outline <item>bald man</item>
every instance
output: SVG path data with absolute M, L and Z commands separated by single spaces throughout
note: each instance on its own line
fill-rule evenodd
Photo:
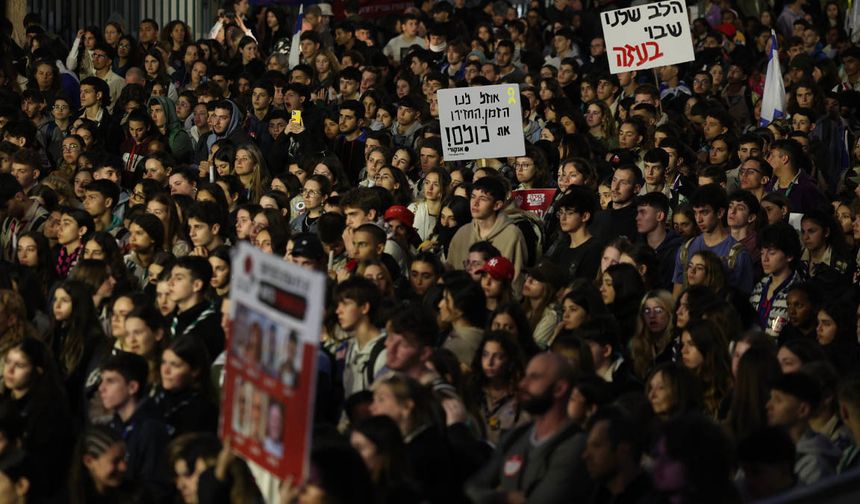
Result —
M 515 429 L 503 438 L 490 461 L 466 486 L 467 495 L 476 503 L 505 502 L 512 503 L 537 502 L 544 503 L 579 502 L 587 497 L 589 490 L 587 482 L 572 476 L 581 473 L 583 443 L 580 429 L 567 418 L 566 408 L 573 387 L 572 370 L 568 362 L 559 355 L 546 352 L 532 358 L 519 385 L 518 398 L 521 408 L 532 416 L 532 422 Z

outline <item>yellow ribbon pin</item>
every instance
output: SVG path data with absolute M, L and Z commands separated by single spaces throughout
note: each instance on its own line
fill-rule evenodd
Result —
M 516 98 L 516 91 L 514 87 L 509 87 L 507 88 L 508 100 L 508 104 L 515 104 L 517 103 Z

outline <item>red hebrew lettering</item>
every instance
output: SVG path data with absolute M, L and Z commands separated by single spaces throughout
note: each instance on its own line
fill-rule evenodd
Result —
M 639 66 L 649 61 L 653 61 L 665 55 L 661 50 L 658 42 L 653 41 L 649 41 L 635 46 L 629 44 L 619 47 L 612 47 L 612 50 L 616 52 L 616 64 L 620 67 L 626 67 Z M 634 60 L 634 53 L 636 57 Z

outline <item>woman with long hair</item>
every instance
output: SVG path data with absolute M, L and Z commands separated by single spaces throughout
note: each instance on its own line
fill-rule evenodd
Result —
M 209 372 L 209 353 L 205 344 L 195 335 L 185 335 L 173 340 L 161 354 L 160 373 L 160 382 L 155 397 L 156 404 L 162 409 L 165 421 L 169 426 L 173 437 L 190 432 L 214 432 L 217 427 L 218 411 L 213 384 Z
M 135 38 L 128 34 L 122 34 L 119 39 L 116 48 L 116 56 L 113 62 L 112 71 L 123 78 L 129 68 L 138 66 L 138 54 L 137 49 L 138 45 Z
M 800 371 L 801 367 L 810 362 L 826 361 L 828 358 L 821 346 L 816 341 L 809 339 L 796 338 L 780 343 L 776 354 L 781 370 L 784 374 Z
M 71 48 L 66 58 L 65 65 L 67 69 L 80 75 L 91 75 L 93 72 L 92 59 L 92 54 L 97 44 L 102 43 L 102 37 L 101 30 L 95 26 L 88 26 L 78 31 Z
M 77 264 L 68 277 L 68 280 L 80 281 L 88 286 L 92 292 L 92 300 L 100 321 L 103 330 L 107 335 L 110 324 L 109 309 L 109 302 L 114 292 L 116 281 L 111 274 L 110 267 L 105 261 L 96 259 L 82 259 Z
M 670 361 L 659 364 L 651 369 L 645 379 L 645 393 L 651 407 L 652 412 L 661 423 L 683 414 L 691 412 L 701 412 L 703 408 L 703 400 L 700 382 L 691 371 L 679 363 Z
M 83 400 L 85 382 L 97 349 L 105 340 L 105 335 L 93 302 L 92 289 L 82 282 L 74 280 L 65 280 L 54 290 L 52 310 L 54 325 L 54 332 L 51 343 L 52 352 L 65 383 L 73 414 L 77 412 Z
M 165 331 L 165 320 L 153 303 L 146 303 L 134 308 L 125 318 L 125 329 L 126 333 L 123 346 L 124 350 L 144 357 L 149 365 L 149 377 L 147 381 L 153 389 L 160 381 L 159 360 L 166 344 Z
M 369 472 L 374 486 L 375 497 L 374 501 L 380 504 L 403 502 L 416 502 L 420 500 L 417 484 L 413 478 L 406 447 L 398 424 L 388 416 L 376 415 L 362 420 L 356 423 L 350 433 L 350 444 L 358 452 Z
M 164 226 L 164 237 L 166 248 L 171 251 L 174 256 L 179 257 L 187 255 L 191 250 L 191 245 L 185 236 L 184 227 L 180 221 L 177 207 L 173 198 L 167 192 L 159 192 L 152 196 L 146 203 L 146 211 L 150 214 L 155 215 Z
M 47 296 L 47 290 L 52 285 L 55 280 L 56 276 L 50 243 L 43 233 L 34 231 L 29 231 L 22 234 L 17 240 L 16 259 L 18 264 L 32 271 L 39 282 L 39 286 L 44 296 Z
M 469 376 L 468 391 L 470 398 L 479 408 L 482 431 L 487 441 L 496 445 L 504 434 L 525 421 L 517 405 L 517 396 L 518 384 L 524 373 L 524 361 L 522 353 L 512 335 L 505 331 L 492 331 L 485 334 L 471 363 L 471 372 Z
M 211 285 L 214 290 L 216 295 L 221 299 L 229 297 L 230 291 L 232 271 L 231 266 L 230 247 L 226 245 L 222 245 L 209 252 L 208 259 L 213 271 Z
M 169 53 L 169 64 L 175 68 L 180 68 L 183 63 L 183 53 L 182 48 L 192 43 L 192 40 L 189 26 L 183 21 L 178 19 L 174 19 L 167 24 L 162 30 L 160 36 L 160 45 L 165 51 Z
M 332 187 L 332 195 L 338 194 L 342 194 L 348 191 L 351 187 L 349 179 L 344 169 L 343 164 L 337 156 L 327 156 L 315 162 L 313 160 L 309 163 L 312 169 L 311 171 L 313 175 L 322 175 L 330 180 Z
M 848 250 L 841 228 L 831 214 L 815 210 L 804 213 L 801 222 L 801 241 L 803 245 L 803 249 L 800 260 L 801 264 L 800 270 L 805 277 L 812 278 L 826 271 L 830 271 L 842 276 L 846 275 L 851 261 L 848 255 Z
M 594 100 L 587 104 L 585 112 L 585 118 L 588 128 L 588 134 L 602 146 L 605 151 L 611 150 L 618 147 L 618 134 L 616 130 L 614 117 L 610 108 L 603 100 Z
M 677 233 L 685 240 L 691 239 L 698 235 L 700 231 L 696 223 L 694 212 L 690 206 L 685 204 L 686 205 L 680 205 L 675 211 L 672 217 L 672 228 Z
M 116 238 L 108 232 L 100 231 L 102 232 L 95 232 L 84 244 L 83 255 L 83 259 L 91 259 L 103 261 L 108 265 L 110 272 L 116 283 L 117 288 L 122 289 L 129 285 L 130 280 L 127 274 L 122 252 L 117 243 Z
M 341 71 L 341 65 L 336 56 L 331 49 L 325 48 L 321 48 L 315 57 L 313 62 L 316 86 L 314 94 L 314 99 L 318 104 L 326 106 L 335 103 L 337 100 L 338 89 L 336 77 Z
M 481 270 L 481 276 L 480 283 L 486 298 L 486 306 L 488 311 L 492 311 L 500 304 L 515 301 L 512 284 L 514 276 L 514 266 L 507 258 L 499 256 L 489 259 L 484 265 Z
M 302 213 L 293 219 L 290 225 L 292 233 L 313 233 L 317 232 L 317 224 L 319 217 L 323 215 L 325 203 L 328 199 L 332 189 L 330 180 L 322 175 L 311 175 L 305 180 L 301 194 L 303 209 Z
M 634 372 L 640 377 L 644 377 L 653 366 L 673 359 L 671 344 L 674 336 L 674 300 L 670 292 L 663 290 L 653 290 L 646 293 L 641 302 L 637 321 L 636 330 L 630 342 L 630 353 L 633 360 Z
M 273 5 L 267 7 L 264 15 L 265 19 L 265 26 L 260 49 L 263 54 L 270 54 L 276 42 L 281 39 L 288 38 L 292 38 L 287 20 L 287 16 L 283 9 L 278 6 Z
M 725 424 L 734 441 L 739 442 L 758 430 L 767 426 L 767 416 L 766 405 L 770 396 L 770 386 L 781 374 L 779 363 L 772 349 L 764 347 L 751 348 L 743 354 L 739 361 L 729 409 Z
M 713 322 L 706 320 L 689 323 L 684 329 L 681 338 L 682 344 L 681 359 L 684 366 L 691 370 L 701 381 L 704 394 L 705 411 L 714 419 L 721 419 L 725 417 L 725 401 L 730 393 L 732 382 L 730 359 L 728 352 L 728 343 L 723 338 L 719 330 Z
M 443 286 L 442 297 L 438 304 L 440 326 L 448 328 L 449 332 L 442 346 L 452 351 L 456 355 L 462 366 L 466 367 L 470 365 L 483 335 L 486 314 L 485 309 L 486 302 L 483 290 L 466 272 L 456 271 L 443 275 Z
M 244 188 L 243 195 L 247 201 L 259 202 L 265 187 L 269 187 L 270 183 L 268 172 L 266 168 L 264 156 L 257 145 L 252 143 L 240 145 L 236 150 L 235 166 L 235 173 L 239 178 Z
M 596 275 L 594 283 L 598 287 L 603 283 L 605 271 L 611 266 L 621 262 L 622 255 L 627 254 L 629 255 L 632 249 L 632 244 L 626 237 L 620 237 L 611 241 L 604 246 L 601 256 L 600 268 Z
M 636 322 L 636 314 L 642 298 L 645 293 L 645 286 L 641 276 L 636 268 L 632 264 L 620 263 L 608 267 L 603 274 L 603 281 L 599 288 L 602 299 L 608 310 L 615 318 L 619 325 L 620 335 L 622 339 L 622 343 L 627 344 L 634 335 Z
M 685 287 L 689 285 L 703 285 L 719 296 L 724 296 L 726 287 L 726 277 L 722 260 L 714 253 L 708 250 L 702 250 L 693 254 L 688 261 L 686 274 L 684 277 L 684 283 Z
M 375 179 L 375 185 L 386 189 L 393 196 L 393 204 L 397 205 L 406 206 L 412 204 L 413 198 L 411 184 L 405 172 L 393 167 L 394 166 L 386 165 L 380 168 Z
M 423 199 L 409 205 L 408 209 L 413 212 L 415 216 L 413 225 L 422 241 L 429 238 L 440 216 L 443 199 L 447 196 L 451 183 L 451 179 L 448 171 L 442 168 L 434 168 L 426 173 L 422 189 L 423 193 Z
M 27 308 L 24 300 L 19 294 L 12 290 L 8 289 L 0 289 L 0 356 L 4 356 L 10 348 L 20 343 L 24 338 L 29 337 L 37 338 L 38 334 L 35 329 L 28 321 Z M 0 371 L 1 373 L 4 363 L 0 360 Z
M 55 496 L 66 476 L 68 458 L 74 441 L 73 422 L 69 414 L 66 392 L 63 387 L 50 351 L 40 340 L 25 337 L 6 350 L 4 356 L 3 391 L 0 395 L 0 405 L 11 410 L 17 416 L 23 446 L 38 469 L 35 481 L 31 481 L 31 498 L 35 501 Z
M 437 254 L 440 258 L 445 258 L 448 253 L 448 248 L 453 237 L 459 228 L 471 222 L 472 218 L 471 212 L 469 208 L 470 203 L 468 199 L 461 196 L 451 196 L 443 203 L 439 218 L 429 239 L 418 247 L 418 251 L 432 251 Z
M 238 74 L 245 73 L 254 79 L 259 78 L 265 71 L 265 64 L 260 58 L 257 41 L 252 36 L 244 36 L 240 39 L 237 47 L 238 51 L 233 63 L 236 69 Z
M 547 261 L 526 271 L 525 281 L 522 288 L 522 306 L 528 319 L 532 337 L 536 344 L 542 349 L 547 349 L 555 332 L 559 319 L 556 297 L 557 291 L 561 287 L 558 283 L 564 276 L 557 266 Z
M 396 298 L 395 289 L 396 285 L 391 273 L 386 265 L 380 260 L 375 259 L 366 260 L 360 265 L 363 269 L 362 276 L 375 284 L 379 290 L 383 298 L 388 304 L 392 304 L 396 302 Z
M 609 314 L 597 288 L 585 279 L 577 279 L 566 288 L 567 293 L 563 295 L 561 306 L 561 322 L 558 326 L 553 341 L 560 337 L 567 337 L 575 335 L 574 331 L 595 316 Z
M 517 189 L 525 189 L 546 188 L 549 184 L 549 168 L 547 164 L 546 155 L 538 148 L 529 146 L 526 150 L 525 155 L 516 158 L 515 169 L 516 180 L 518 181 Z
M 372 415 L 386 415 L 397 423 L 406 445 L 407 459 L 420 483 L 422 493 L 433 502 L 443 502 L 451 497 L 452 487 L 450 483 L 457 479 L 451 468 L 453 462 L 444 433 L 444 415 L 428 389 L 415 379 L 401 375 L 392 375 L 376 381 L 372 386 L 373 398 L 370 408 Z
M 860 358 L 860 346 L 857 341 L 856 330 L 856 308 L 853 302 L 839 301 L 827 301 L 818 309 L 817 317 L 816 339 L 832 364 L 843 373 L 847 373 L 854 369 Z
M 169 83 L 167 90 L 167 97 L 175 102 L 178 98 L 178 93 L 174 85 L 169 76 L 167 68 L 162 51 L 155 47 L 153 47 L 146 52 L 143 59 L 143 69 L 146 75 L 146 79 L 148 83 L 159 82 L 164 82 Z
M 532 337 L 528 319 L 520 303 L 513 302 L 499 304 L 489 315 L 486 326 L 486 331 L 504 331 L 511 334 L 523 353 L 526 361 L 541 351 Z

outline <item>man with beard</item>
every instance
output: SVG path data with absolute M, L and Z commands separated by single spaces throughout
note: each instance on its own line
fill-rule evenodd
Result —
M 566 409 L 573 385 L 571 368 L 566 359 L 546 351 L 532 358 L 519 385 L 518 401 L 523 410 L 531 415 L 532 421 L 512 431 L 499 445 L 489 463 L 466 484 L 466 494 L 475 503 L 501 502 L 516 503 L 533 502 L 547 503 L 564 502 L 582 502 L 589 493 L 589 485 L 575 475 L 581 474 L 582 454 L 581 438 L 578 427 L 567 418 Z

